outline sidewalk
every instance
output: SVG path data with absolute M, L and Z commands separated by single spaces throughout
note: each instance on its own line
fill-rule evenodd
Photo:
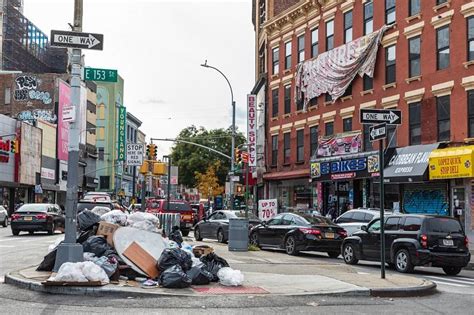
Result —
M 45 287 L 40 283 L 50 276 L 50 272 L 35 272 L 36 266 L 9 273 L 5 277 L 5 283 L 36 291 L 60 294 L 89 295 L 105 295 L 110 294 L 124 296 L 144 295 L 151 296 L 203 296 L 227 294 L 252 295 L 279 295 L 294 296 L 303 295 L 392 296 L 414 296 L 430 294 L 436 292 L 436 285 L 429 281 L 405 275 L 387 275 L 387 279 L 381 279 L 379 274 L 358 273 L 353 267 L 340 263 L 324 262 L 324 258 L 315 259 L 309 255 L 296 256 L 289 256 L 281 252 L 267 251 L 241 252 L 229 252 L 224 245 L 212 243 L 216 253 L 227 260 L 231 267 L 243 271 L 245 278 L 244 285 L 240 287 L 227 287 L 214 283 L 202 286 L 194 286 L 185 289 L 141 288 L 139 283 L 132 281 L 124 281 L 100 287 Z
M 469 264 L 465 268 L 465 269 L 470 270 L 474 270 L 474 232 L 472 232 L 467 234 L 469 241 L 469 247 L 471 255 L 471 259 Z

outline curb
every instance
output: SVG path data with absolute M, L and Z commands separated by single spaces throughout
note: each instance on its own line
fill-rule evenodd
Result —
M 467 266 L 462 269 L 466 270 L 474 270 L 474 262 L 470 261 L 472 262 L 469 262 Z
M 424 284 L 418 287 L 396 288 L 386 288 L 370 289 L 370 295 L 376 297 L 414 297 L 431 295 L 437 292 L 437 284 L 430 281 L 424 280 Z

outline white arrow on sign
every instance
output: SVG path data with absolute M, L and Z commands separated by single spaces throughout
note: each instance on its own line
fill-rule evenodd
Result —
M 100 41 L 95 37 L 91 34 L 88 34 L 88 36 L 65 35 L 63 35 L 65 34 L 55 34 L 54 37 L 54 42 L 56 42 L 66 44 L 71 44 L 87 46 L 89 49 L 96 46 L 100 44 Z
M 373 139 L 377 137 L 377 136 L 384 135 L 385 135 L 385 127 L 381 127 L 383 128 L 373 129 L 372 128 L 371 135 L 371 136 Z
M 396 121 L 400 118 L 397 114 L 391 111 L 388 113 L 363 113 L 363 119 L 365 120 L 378 121 L 386 121 L 392 123 Z

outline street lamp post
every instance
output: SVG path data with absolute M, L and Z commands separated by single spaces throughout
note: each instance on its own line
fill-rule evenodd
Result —
M 234 186 L 233 177 L 235 169 L 235 134 L 236 136 L 235 129 L 235 103 L 233 94 L 233 90 L 229 80 L 222 71 L 215 67 L 211 66 L 207 64 L 207 60 L 205 60 L 205 63 L 200 65 L 206 68 L 210 68 L 217 71 L 223 76 L 227 83 L 230 89 L 231 94 L 232 116 L 232 130 L 231 153 L 231 168 L 229 173 L 230 189 L 230 209 L 233 209 L 234 205 Z

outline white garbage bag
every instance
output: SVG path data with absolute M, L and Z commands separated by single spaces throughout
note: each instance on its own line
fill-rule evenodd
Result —
M 51 277 L 47 280 L 54 281 L 77 282 L 87 282 L 88 280 L 84 275 L 82 271 L 82 263 L 73 263 L 67 262 L 62 264 L 58 271 L 57 275 L 53 277 Z
M 159 230 L 156 225 L 155 226 L 152 222 L 145 220 L 143 221 L 129 221 L 129 226 L 135 228 L 151 232 L 155 232 L 155 233 L 159 232 Z
M 95 206 L 91 211 L 91 212 L 100 216 L 101 216 L 111 211 L 111 209 L 107 207 L 101 206 Z
M 142 212 L 135 212 L 128 216 L 128 221 L 136 222 L 139 221 L 149 221 L 155 225 L 159 226 L 159 218 L 154 215 L 150 213 Z
M 90 281 L 99 281 L 103 283 L 109 283 L 109 279 L 106 273 L 103 268 L 102 268 L 93 262 L 87 261 L 86 262 L 82 262 L 83 266 L 82 271 L 84 276 Z
M 244 276 L 240 270 L 235 270 L 229 267 L 223 267 L 218 271 L 217 275 L 219 279 L 219 283 L 225 286 L 241 286 L 244 280 Z
M 126 214 L 120 210 L 113 210 L 101 216 L 101 220 L 109 223 L 116 224 L 123 226 L 127 225 L 127 214 Z

